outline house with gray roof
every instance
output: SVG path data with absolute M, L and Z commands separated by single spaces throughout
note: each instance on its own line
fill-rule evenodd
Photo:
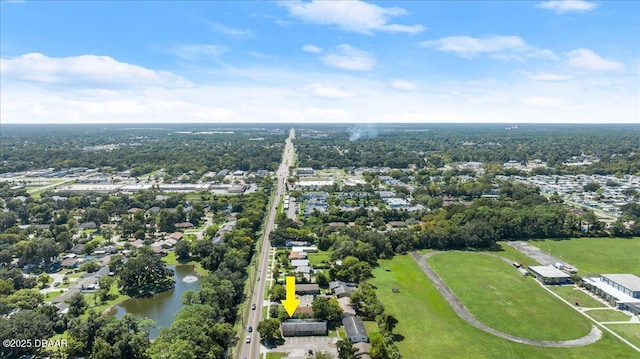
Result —
M 345 331 L 348 340 L 353 343 L 368 342 L 369 340 L 363 321 L 359 318 L 353 315 L 345 316 L 342 321 Z

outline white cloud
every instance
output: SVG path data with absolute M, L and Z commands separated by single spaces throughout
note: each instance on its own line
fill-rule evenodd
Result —
M 306 52 L 318 54 L 323 52 L 324 51 L 322 48 L 312 45 L 304 45 L 302 48 L 302 50 Z
M 577 106 L 570 105 L 563 99 L 558 97 L 538 96 L 531 96 L 520 99 L 521 103 L 528 106 L 557 109 L 562 110 L 566 110 L 579 109 L 575 107 Z
M 462 57 L 471 58 L 479 54 L 489 54 L 496 58 L 508 60 L 513 59 L 521 60 L 525 57 L 529 57 L 545 59 L 555 59 L 556 55 L 552 51 L 545 49 L 539 49 L 526 43 L 523 39 L 517 36 L 490 36 L 480 37 L 458 36 L 450 36 L 434 40 L 426 41 L 419 44 L 423 47 L 435 48 L 437 51 L 450 52 Z
M 186 60 L 192 61 L 206 59 L 218 59 L 220 55 L 224 53 L 229 51 L 228 47 L 221 45 L 185 45 L 177 47 L 173 50 L 173 53 L 182 58 Z
M 392 87 L 397 90 L 406 91 L 415 91 L 419 88 L 415 84 L 409 81 L 403 80 L 396 80 L 391 83 L 391 87 Z
M 347 91 L 336 87 L 324 85 L 319 83 L 313 83 L 306 86 L 302 89 L 303 92 L 314 96 L 322 98 L 335 99 L 340 99 L 352 97 L 357 95 L 355 92 Z
M 536 81 L 555 82 L 559 82 L 566 81 L 572 79 L 572 76 L 568 75 L 557 74 L 551 73 L 538 73 L 536 74 L 528 74 L 528 78 L 529 78 Z
M 545 1 L 538 4 L 537 7 L 545 9 L 552 10 L 558 13 L 575 12 L 585 12 L 593 10 L 598 7 L 597 3 L 580 0 L 553 0 L 551 1 Z
M 277 57 L 272 55 L 262 53 L 254 51 L 249 51 L 246 53 L 253 57 L 263 59 L 277 59 Z
M 221 33 L 228 36 L 238 38 L 249 38 L 253 37 L 252 31 L 248 29 L 240 29 L 234 28 L 218 23 L 211 23 L 211 29 L 216 32 Z
M 566 53 L 568 64 L 573 67 L 586 70 L 599 71 L 611 71 L 620 70 L 625 67 L 622 63 L 602 58 L 598 54 L 591 50 L 582 48 L 582 49 L 574 50 Z
M 402 122 L 491 122 L 524 123 L 528 122 L 569 123 L 601 123 L 612 122 L 637 123 L 640 104 L 637 100 L 640 89 L 637 78 L 626 72 L 604 72 L 584 75 L 579 72 L 541 71 L 498 79 L 489 78 L 472 81 L 414 77 L 419 75 L 389 78 L 381 74 L 363 76 L 357 72 L 285 69 L 280 66 L 226 69 L 219 67 L 203 67 L 179 75 L 198 80 L 188 87 L 169 86 L 153 77 L 143 82 L 137 72 L 154 74 L 162 79 L 161 71 L 128 64 L 137 70 L 122 73 L 117 88 L 94 81 L 73 87 L 73 81 L 80 75 L 50 70 L 44 71 L 33 66 L 26 70 L 17 71 L 13 62 L 7 67 L 3 58 L 1 75 L 0 118 L 2 123 L 179 123 L 316 122 L 351 123 Z M 57 82 L 32 81 L 25 78 L 31 73 L 55 73 Z M 399 91 L 392 86 L 395 81 L 405 81 L 420 87 L 417 91 Z M 559 81 L 564 74 L 573 76 L 570 81 Z
M 2 76 L 21 81 L 73 85 L 83 87 L 91 86 L 138 85 L 149 85 L 175 87 L 191 86 L 189 82 L 183 78 L 166 71 L 158 71 L 118 61 L 108 56 L 86 55 L 62 58 L 49 57 L 39 53 L 30 53 L 17 57 L 8 59 L 0 58 L 0 69 Z
M 355 32 L 363 34 L 370 35 L 378 31 L 385 32 L 414 34 L 426 30 L 422 25 L 411 25 L 389 24 L 389 18 L 395 16 L 406 15 L 407 11 L 398 7 L 385 8 L 362 1 L 319 1 L 315 0 L 310 2 L 292 1 L 284 1 L 280 4 L 287 8 L 291 16 L 306 22 L 310 23 L 326 25 L 333 25 L 345 31 Z
M 327 65 L 346 70 L 361 71 L 366 71 L 371 70 L 375 67 L 376 61 L 372 54 L 358 49 L 346 44 L 340 45 L 331 53 L 321 57 L 322 62 Z

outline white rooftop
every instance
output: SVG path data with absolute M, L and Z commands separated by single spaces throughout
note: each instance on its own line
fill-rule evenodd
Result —
M 584 281 L 598 288 L 607 294 L 612 296 L 616 298 L 619 302 L 626 303 L 640 303 L 640 299 L 632 297 L 618 290 L 603 282 L 597 277 L 590 277 L 588 278 L 584 278 Z
M 601 276 L 610 280 L 634 292 L 640 291 L 640 278 L 632 274 L 602 274 Z
M 542 276 L 546 278 L 570 278 L 570 275 L 550 265 L 546 265 L 548 266 L 530 266 L 529 269 Z

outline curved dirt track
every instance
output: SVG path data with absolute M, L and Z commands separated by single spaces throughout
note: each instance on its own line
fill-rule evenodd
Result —
M 441 252 L 435 252 L 429 253 L 421 257 L 418 253 L 414 252 L 411 254 L 415 260 L 423 271 L 449 303 L 457 314 L 463 319 L 471 325 L 485 332 L 514 342 L 543 347 L 576 347 L 591 344 L 599 340 L 602 335 L 602 331 L 593 325 L 591 332 L 585 336 L 577 339 L 565 341 L 547 341 L 530 339 L 524 338 L 498 331 L 482 323 L 475 318 L 443 281 L 427 263 L 427 259 L 431 256 Z M 500 257 L 502 259 L 511 262 L 501 257 Z

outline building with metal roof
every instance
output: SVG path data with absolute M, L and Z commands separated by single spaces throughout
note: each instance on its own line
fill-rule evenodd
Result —
M 346 334 L 348 340 L 353 343 L 364 342 L 368 342 L 369 340 L 363 321 L 359 318 L 353 315 L 345 316 L 342 321 Z
M 528 267 L 529 271 L 532 275 L 545 284 L 563 284 L 570 283 L 570 275 L 562 271 L 551 265 L 545 266 L 532 266 Z
M 305 320 L 301 320 L 291 319 L 281 323 L 281 327 L 283 336 L 287 337 L 296 336 L 308 336 L 323 335 L 327 335 L 327 321 Z
M 626 294 L 631 297 L 640 299 L 640 278 L 632 274 L 601 274 L 601 281 L 618 290 Z

